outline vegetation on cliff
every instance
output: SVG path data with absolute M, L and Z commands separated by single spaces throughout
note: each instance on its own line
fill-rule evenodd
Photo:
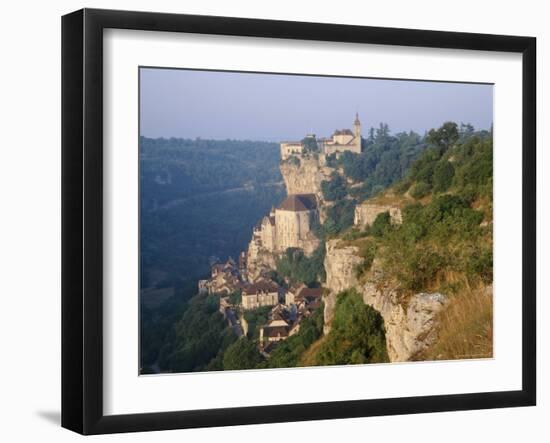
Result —
M 362 201 L 380 192 L 405 177 L 411 164 L 426 147 L 426 142 L 422 136 L 413 132 L 403 132 L 392 135 L 387 124 L 381 124 L 377 129 L 371 128 L 368 137 L 362 140 L 362 150 L 361 154 L 345 152 L 338 157 L 332 155 L 329 159 L 329 165 L 338 168 L 342 168 L 345 177 L 359 185 L 352 187 L 340 182 L 340 194 L 344 192 L 353 198 Z
M 303 283 L 310 287 L 317 286 L 325 280 L 325 271 L 324 267 L 325 247 L 324 243 L 321 243 L 311 256 L 307 257 L 301 249 L 295 248 L 288 248 L 284 254 L 276 261 L 276 270 L 278 274 L 284 278 L 291 284 Z
M 370 306 L 363 303 L 361 296 L 355 290 L 351 289 L 337 294 L 334 316 L 330 331 L 318 349 L 314 360 L 316 365 L 334 365 L 380 363 L 389 361 L 386 346 L 384 322 L 380 314 Z
M 312 344 L 322 336 L 323 330 L 323 312 L 324 308 L 322 305 L 309 317 L 302 320 L 300 324 L 300 330 L 296 334 L 281 342 L 271 354 L 269 360 L 267 360 L 264 366 L 269 368 L 288 367 L 292 367 L 301 366 L 300 362 L 305 352 L 309 349 Z
M 375 278 L 379 285 L 384 282 L 398 287 L 405 303 L 408 295 L 423 292 L 440 292 L 450 296 L 450 303 L 438 318 L 439 340 L 418 359 L 488 357 L 492 356 L 492 303 L 493 257 L 492 206 L 492 134 L 487 131 L 474 132 L 470 127 L 459 128 L 453 123 L 446 123 L 439 129 L 430 131 L 426 138 L 428 147 L 412 165 L 408 174 L 403 180 L 374 200 L 383 200 L 385 204 L 400 204 L 402 215 L 402 224 L 392 223 L 388 212 L 380 213 L 371 225 L 362 230 L 350 229 L 342 237 L 344 244 L 357 246 L 364 262 L 355 270 L 360 282 Z M 371 267 L 377 261 L 375 277 Z
M 381 124 L 377 129 L 371 128 L 368 138 L 362 140 L 362 153 L 358 154 L 347 151 L 338 156 L 334 154 L 327 157 L 327 164 L 337 170 L 331 174 L 330 180 L 326 180 L 321 183 L 321 190 L 325 201 L 330 202 L 326 209 L 326 218 L 323 224 L 317 227 L 316 233 L 321 238 L 335 237 L 353 225 L 355 205 L 380 192 L 405 177 L 412 163 L 426 148 L 426 140 L 421 136 L 413 132 L 404 132 L 392 135 L 387 124 Z

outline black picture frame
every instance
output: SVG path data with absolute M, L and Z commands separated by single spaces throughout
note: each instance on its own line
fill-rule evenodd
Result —
M 480 409 L 536 405 L 536 38 L 525 37 L 402 29 L 173 14 L 83 9 L 64 16 L 62 20 L 62 426 L 83 434 L 95 434 L 340 418 Z M 103 415 L 103 302 L 102 298 L 103 268 L 103 147 L 103 88 L 103 30 L 108 28 L 290 39 L 509 52 L 522 54 L 523 75 L 522 120 L 523 225 L 522 242 L 522 390 L 493 392 L 299 404 L 276 405 L 122 415 Z

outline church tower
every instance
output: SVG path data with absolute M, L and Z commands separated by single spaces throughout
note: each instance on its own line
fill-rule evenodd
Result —
M 361 124 L 358 117 L 358 113 L 356 113 L 356 115 L 354 123 L 354 133 L 356 145 L 357 152 L 360 153 L 361 151 Z

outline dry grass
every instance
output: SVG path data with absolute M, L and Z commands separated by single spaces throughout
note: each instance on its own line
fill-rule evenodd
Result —
M 439 322 L 438 331 L 439 337 L 436 343 L 418 358 L 424 360 L 440 360 L 482 358 L 491 358 L 493 354 L 493 301 L 492 292 L 485 289 L 467 290 L 453 296 L 448 306 L 439 316 Z
M 323 334 L 323 336 L 313 343 L 311 345 L 302 355 L 297 365 L 301 367 L 313 366 L 317 366 L 317 352 L 324 342 L 327 336 Z
M 393 190 L 389 190 L 368 199 L 364 203 L 384 205 L 392 205 L 402 207 L 408 204 L 416 202 L 416 200 L 407 194 L 403 194 L 403 195 L 393 192 Z

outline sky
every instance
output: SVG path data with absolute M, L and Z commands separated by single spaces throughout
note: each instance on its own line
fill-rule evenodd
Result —
M 147 137 L 261 140 L 271 141 L 300 140 L 309 132 L 321 137 L 330 136 L 335 129 L 351 128 L 357 111 L 362 124 L 362 132 L 366 136 L 368 128 L 387 122 L 392 133 L 412 130 L 421 134 L 448 121 L 470 123 L 477 129 L 490 129 L 493 117 L 493 85 L 399 80 L 266 74 L 148 68 L 140 68 L 140 134 Z

